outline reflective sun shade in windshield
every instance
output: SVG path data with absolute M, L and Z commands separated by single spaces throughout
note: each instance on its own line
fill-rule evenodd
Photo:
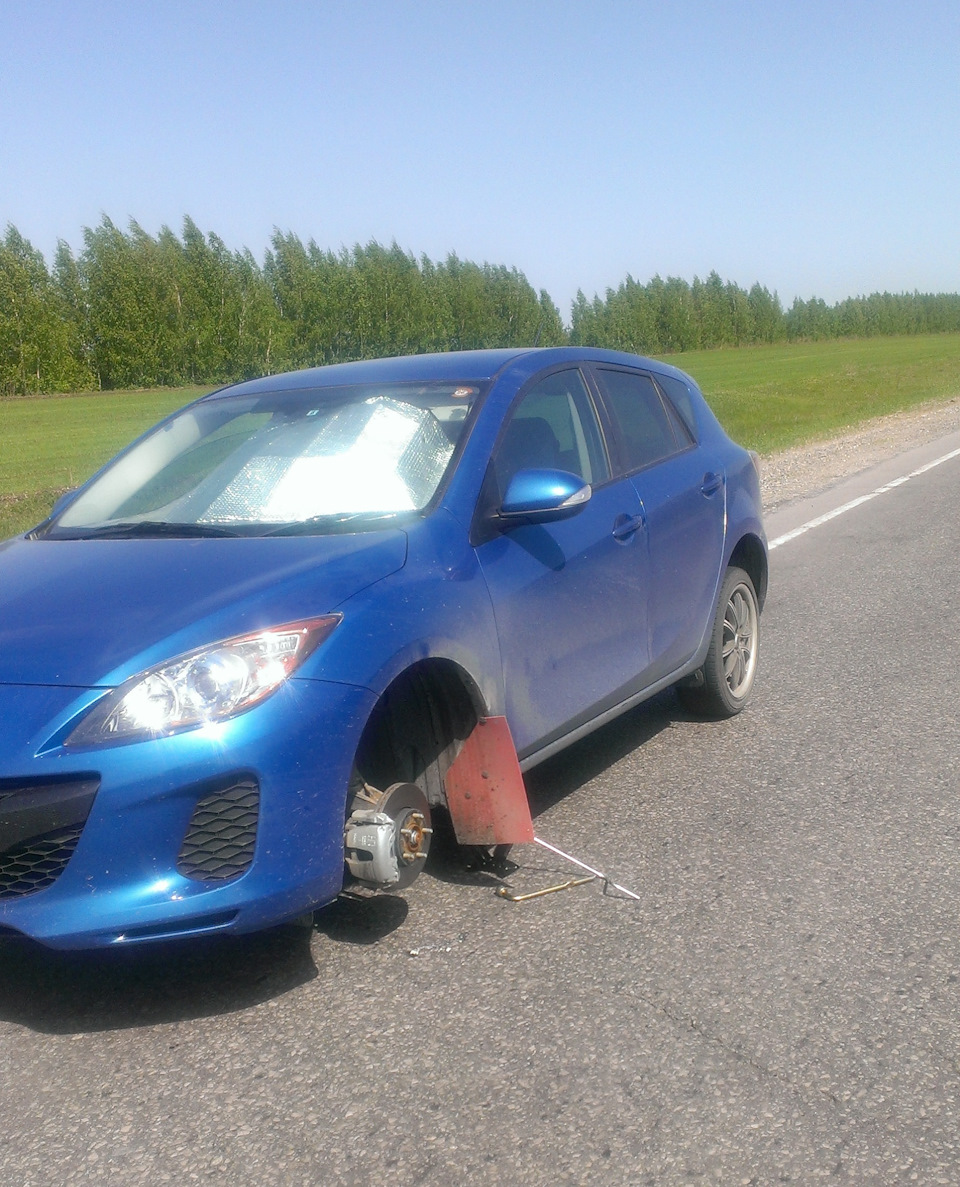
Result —
M 252 530 L 309 524 L 322 531 L 323 519 L 350 519 L 415 512 L 429 504 L 450 463 L 478 388 L 468 384 L 344 388 L 271 394 L 255 397 L 219 397 L 193 405 L 160 427 L 111 465 L 51 526 L 50 535 L 76 535 L 92 529 L 102 534 L 122 525 L 126 535 L 168 527 Z

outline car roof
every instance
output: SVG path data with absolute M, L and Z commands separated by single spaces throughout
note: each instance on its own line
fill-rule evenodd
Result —
M 529 348 L 465 351 L 403 356 L 341 363 L 272 375 L 232 385 L 215 394 L 240 395 L 271 391 L 384 382 L 425 381 L 488 380 L 498 373 L 505 365 L 529 352 Z
M 537 368 L 579 361 L 609 362 L 650 368 L 679 376 L 683 374 L 669 365 L 648 358 L 606 349 L 583 347 L 519 347 L 507 349 L 472 350 L 401 356 L 341 363 L 266 376 L 234 384 L 210 394 L 206 399 L 214 399 L 221 396 L 254 395 L 266 392 L 286 391 L 353 384 L 400 382 L 486 381 L 492 379 L 511 364 L 523 359 L 528 367 L 535 359 Z

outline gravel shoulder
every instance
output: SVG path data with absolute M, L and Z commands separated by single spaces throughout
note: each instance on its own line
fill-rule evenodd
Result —
M 859 428 L 834 437 L 763 456 L 761 460 L 761 477 L 764 511 L 769 513 L 793 500 L 821 492 L 839 481 L 853 476 L 891 457 L 960 429 L 960 395 L 945 401 L 931 402 L 910 410 L 876 419 Z

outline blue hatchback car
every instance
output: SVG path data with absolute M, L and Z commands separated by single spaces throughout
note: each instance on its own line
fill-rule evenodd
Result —
M 717 717 L 740 711 L 753 687 L 768 563 L 755 458 L 728 439 L 688 375 L 651 360 L 609 351 L 561 348 L 462 352 L 335 365 L 235 384 L 192 403 L 137 441 L 30 532 L 0 545 L 0 930 L 60 948 L 93 947 L 221 931 L 246 932 L 298 916 L 337 897 L 347 878 L 377 889 L 403 887 L 423 868 L 435 810 L 451 808 L 454 767 L 488 725 L 519 773 L 659 690 L 675 683 L 688 706 Z M 474 790 L 496 796 L 482 748 L 457 774 L 458 809 L 450 812 L 459 841 L 479 839 L 464 806 Z

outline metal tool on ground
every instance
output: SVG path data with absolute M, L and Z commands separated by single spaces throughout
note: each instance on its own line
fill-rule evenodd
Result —
M 598 876 L 592 874 L 587 876 L 568 880 L 562 883 L 530 892 L 517 894 L 505 886 L 498 887 L 495 893 L 500 897 L 512 902 L 517 903 L 541 897 L 581 885 L 596 881 Z
M 640 896 L 618 883 L 614 882 L 609 876 L 545 841 L 538 837 L 534 836 L 534 842 L 544 848 L 587 871 L 604 882 L 604 887 L 611 886 L 618 891 L 637 901 L 642 901 Z

